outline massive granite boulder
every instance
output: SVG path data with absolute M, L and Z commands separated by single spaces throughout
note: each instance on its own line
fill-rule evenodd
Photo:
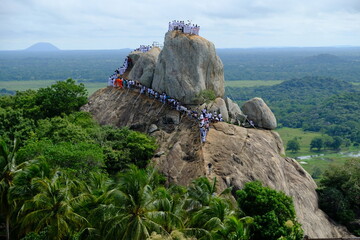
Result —
M 128 76 L 129 79 L 136 80 L 148 87 L 151 87 L 154 75 L 156 63 L 161 50 L 157 47 L 154 47 L 149 51 L 145 53 L 139 54 L 141 56 L 137 59 L 135 56 L 135 62 Z
M 293 198 L 297 216 L 306 234 L 313 238 L 345 237 L 350 235 L 345 229 L 336 225 L 319 209 L 316 191 L 316 184 L 308 173 L 293 159 L 284 157 L 284 150 L 282 142 L 278 134 L 273 131 L 240 127 L 222 122 L 214 124 L 210 130 L 205 144 L 200 144 L 198 124 L 186 115 L 182 115 L 166 105 L 133 91 L 120 90 L 110 87 L 96 91 L 89 99 L 89 103 L 81 109 L 90 112 L 99 123 L 104 125 L 127 126 L 132 129 L 144 132 L 151 132 L 151 136 L 155 137 L 159 146 L 158 152 L 153 160 L 157 167 L 167 178 L 168 182 L 185 185 L 190 184 L 192 180 L 200 176 L 206 176 L 211 179 L 217 178 L 219 193 L 230 185 L 235 189 L 241 189 L 247 181 L 259 180 L 265 185 L 284 192 Z M 212 167 L 208 168 L 210 162 Z
M 223 65 L 220 59 L 216 54 L 215 48 L 214 44 L 199 36 L 186 34 L 176 31 L 166 33 L 164 46 L 159 56 L 152 85 L 152 88 L 160 92 L 164 92 L 173 97 L 186 104 L 190 104 L 199 103 L 195 99 L 198 94 L 204 90 L 209 90 L 214 91 L 216 97 L 223 97 L 224 93 L 224 82 Z
M 244 103 L 241 108 L 242 112 L 246 115 L 248 120 L 252 120 L 254 123 L 256 127 L 267 129 L 275 129 L 277 126 L 276 118 L 270 109 L 266 104 L 261 98 L 253 98 Z

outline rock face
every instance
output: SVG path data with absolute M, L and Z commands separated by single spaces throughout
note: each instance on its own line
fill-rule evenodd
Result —
M 242 121 L 244 117 L 244 115 L 240 108 L 238 104 L 234 102 L 229 98 L 226 98 L 225 100 L 226 106 L 228 110 L 229 117 L 232 123 L 237 123 L 237 120 Z
M 216 98 L 214 102 L 208 107 L 208 110 L 212 112 L 216 111 L 217 113 L 221 113 L 224 121 L 229 121 L 229 116 L 227 108 L 225 102 L 222 98 Z
M 175 31 L 166 33 L 164 46 L 159 56 L 155 72 L 152 88 L 160 92 L 164 91 L 171 96 L 186 104 L 194 104 L 196 95 L 204 90 L 210 90 L 214 91 L 217 97 L 223 97 L 224 93 L 224 82 L 223 65 L 220 59 L 216 54 L 215 48 L 213 44 L 200 36 L 185 34 Z
M 256 127 L 267 129 L 275 129 L 277 125 L 276 119 L 274 115 L 270 109 L 266 104 L 261 98 L 254 98 L 244 103 L 241 109 L 244 114 L 247 115 L 247 119 L 253 121 Z
M 293 198 L 298 220 L 302 224 L 305 234 L 313 238 L 340 237 L 349 236 L 348 232 L 340 227 L 333 224 L 318 207 L 316 190 L 316 185 L 309 174 L 293 159 L 284 157 L 284 150 L 282 142 L 278 134 L 269 130 L 249 129 L 221 122 L 214 124 L 211 128 L 205 144 L 200 143 L 198 126 L 196 122 L 186 116 L 182 115 L 157 101 L 132 91 L 119 90 L 109 87 L 97 91 L 89 98 L 89 104 L 85 105 L 82 109 L 91 113 L 100 124 L 109 124 L 117 126 L 127 126 L 133 129 L 145 132 L 151 132 L 151 136 L 155 136 L 159 145 L 158 153 L 153 160 L 158 168 L 167 178 L 169 182 L 186 185 L 199 176 L 206 176 L 211 179 L 217 177 L 219 192 L 228 186 L 238 189 L 242 188 L 247 181 L 259 180 L 265 185 L 284 192 Z M 152 132 L 153 128 L 152 124 L 157 125 L 157 130 Z M 207 168 L 209 163 L 213 164 L 211 169 Z
M 161 50 L 157 47 L 154 47 L 149 51 L 145 53 L 142 53 L 139 58 L 135 60 L 135 63 L 130 72 L 128 78 L 130 79 L 139 81 L 139 82 L 148 87 L 151 87 L 154 75 L 156 63 Z
M 136 63 L 140 58 L 143 54 L 144 53 L 139 51 L 136 51 L 132 52 L 127 56 L 131 58 L 133 65 L 137 64 Z

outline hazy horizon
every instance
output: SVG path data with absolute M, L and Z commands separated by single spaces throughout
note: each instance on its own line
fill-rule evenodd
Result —
M 231 47 L 225 48 L 217 47 L 215 48 L 221 50 L 234 49 L 277 49 L 298 48 L 360 48 L 360 45 L 356 46 L 357 45 L 339 45 L 337 46 L 267 46 L 247 47 Z M 48 43 L 58 48 L 57 50 L 52 50 L 48 52 L 65 51 L 110 51 L 114 50 L 116 51 L 127 50 L 131 50 L 133 49 L 129 47 L 114 49 L 63 49 L 59 47 L 54 44 L 47 42 L 39 42 L 31 45 L 23 49 L 0 49 L 0 51 L 27 51 L 27 49 L 39 43 Z M 43 51 L 46 52 L 48 51 Z
M 141 0 L 137 1 L 111 0 L 98 1 L 92 0 L 65 0 L 61 1 L 33 0 L 0 0 L 2 8 L 0 10 L 0 50 L 22 50 L 38 42 L 49 42 L 64 50 L 100 50 L 129 48 L 133 49 L 141 45 L 149 45 L 154 41 L 162 43 L 168 27 L 168 22 L 174 20 L 189 20 L 201 26 L 200 35 L 214 43 L 217 48 L 301 47 L 338 46 L 360 46 L 360 24 L 355 24 L 360 22 L 360 0 L 306 0 L 302 1 L 284 0 L 265 1 L 261 0 L 235 0 L 213 1 L 202 0 L 196 1 L 189 0 L 173 1 L 158 0 L 150 1 Z

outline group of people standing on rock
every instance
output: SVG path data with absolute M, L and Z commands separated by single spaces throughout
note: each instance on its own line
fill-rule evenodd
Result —
M 145 52 L 149 51 L 154 47 L 151 45 L 146 45 L 148 46 L 144 45 L 140 45 L 140 47 L 133 50 L 133 53 L 135 51 L 139 51 L 144 53 Z
M 132 67 L 133 65 L 132 59 L 128 56 L 124 59 L 123 65 L 119 67 L 114 71 L 115 73 L 109 76 L 108 81 L 108 86 L 115 86 L 115 84 L 116 80 L 120 78 L 121 80 L 120 75 L 121 76 L 125 73 L 128 68 L 128 67 Z M 151 50 L 153 47 L 153 45 L 140 45 L 140 47 L 133 50 L 132 52 L 139 51 L 143 53 L 144 53 Z M 119 84 L 120 80 L 117 81 Z M 122 79 L 121 81 L 123 81 Z
M 128 79 L 123 78 L 122 75 L 126 72 L 128 68 L 133 66 L 132 60 L 129 56 L 125 58 L 123 65 L 115 70 L 115 73 L 109 76 L 108 82 L 108 86 L 110 86 L 122 89 L 139 89 L 140 95 L 143 94 L 147 95 L 150 98 L 152 98 L 170 106 L 178 111 L 182 114 L 186 114 L 190 118 L 199 122 L 200 134 L 200 138 L 202 143 L 206 142 L 206 137 L 209 131 L 210 127 L 210 123 L 218 122 L 219 121 L 223 121 L 222 116 L 219 112 L 219 115 L 215 110 L 212 114 L 206 107 L 202 109 L 200 113 L 194 110 L 189 109 L 180 103 L 181 102 L 171 97 L 164 92 L 160 93 L 156 91 L 141 84 L 140 82 Z M 195 25 L 190 23 L 185 24 L 184 21 L 174 21 L 169 23 L 169 31 L 178 30 L 188 34 L 199 34 L 200 26 Z M 152 46 L 140 45 L 140 47 L 132 51 L 139 51 L 144 53 L 152 49 Z
M 206 142 L 206 137 L 210 128 L 210 123 L 218 122 L 219 121 L 223 121 L 221 114 L 215 111 L 212 113 L 208 111 L 206 107 L 202 109 L 200 113 L 194 110 L 189 109 L 180 103 L 181 102 L 170 96 L 164 92 L 160 93 L 151 88 L 149 88 L 141 84 L 140 82 L 123 78 L 122 79 L 119 75 L 114 81 L 110 81 L 108 85 L 114 87 L 121 89 L 128 89 L 128 91 L 131 89 L 139 89 L 140 95 L 143 94 L 155 100 L 157 100 L 163 103 L 163 105 L 167 104 L 173 109 L 177 110 L 182 114 L 186 115 L 190 118 L 199 122 L 200 132 L 200 138 L 202 143 Z
M 183 21 L 172 20 L 174 21 L 170 22 L 169 23 L 169 27 L 168 32 L 178 30 L 184 33 L 188 34 L 199 35 L 200 27 L 200 26 L 193 24 L 191 24 L 190 20 L 189 22 L 185 24 L 185 22 Z

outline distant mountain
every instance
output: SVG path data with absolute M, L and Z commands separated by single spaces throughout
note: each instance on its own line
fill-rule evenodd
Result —
M 59 51 L 60 49 L 53 45 L 53 44 L 45 42 L 40 42 L 38 43 L 37 43 L 33 45 L 26 49 L 24 50 L 27 51 Z
M 329 54 L 318 54 L 318 55 L 307 57 L 303 60 L 305 62 L 303 63 L 312 64 L 326 64 L 341 63 L 345 61 L 339 57 L 335 55 Z

